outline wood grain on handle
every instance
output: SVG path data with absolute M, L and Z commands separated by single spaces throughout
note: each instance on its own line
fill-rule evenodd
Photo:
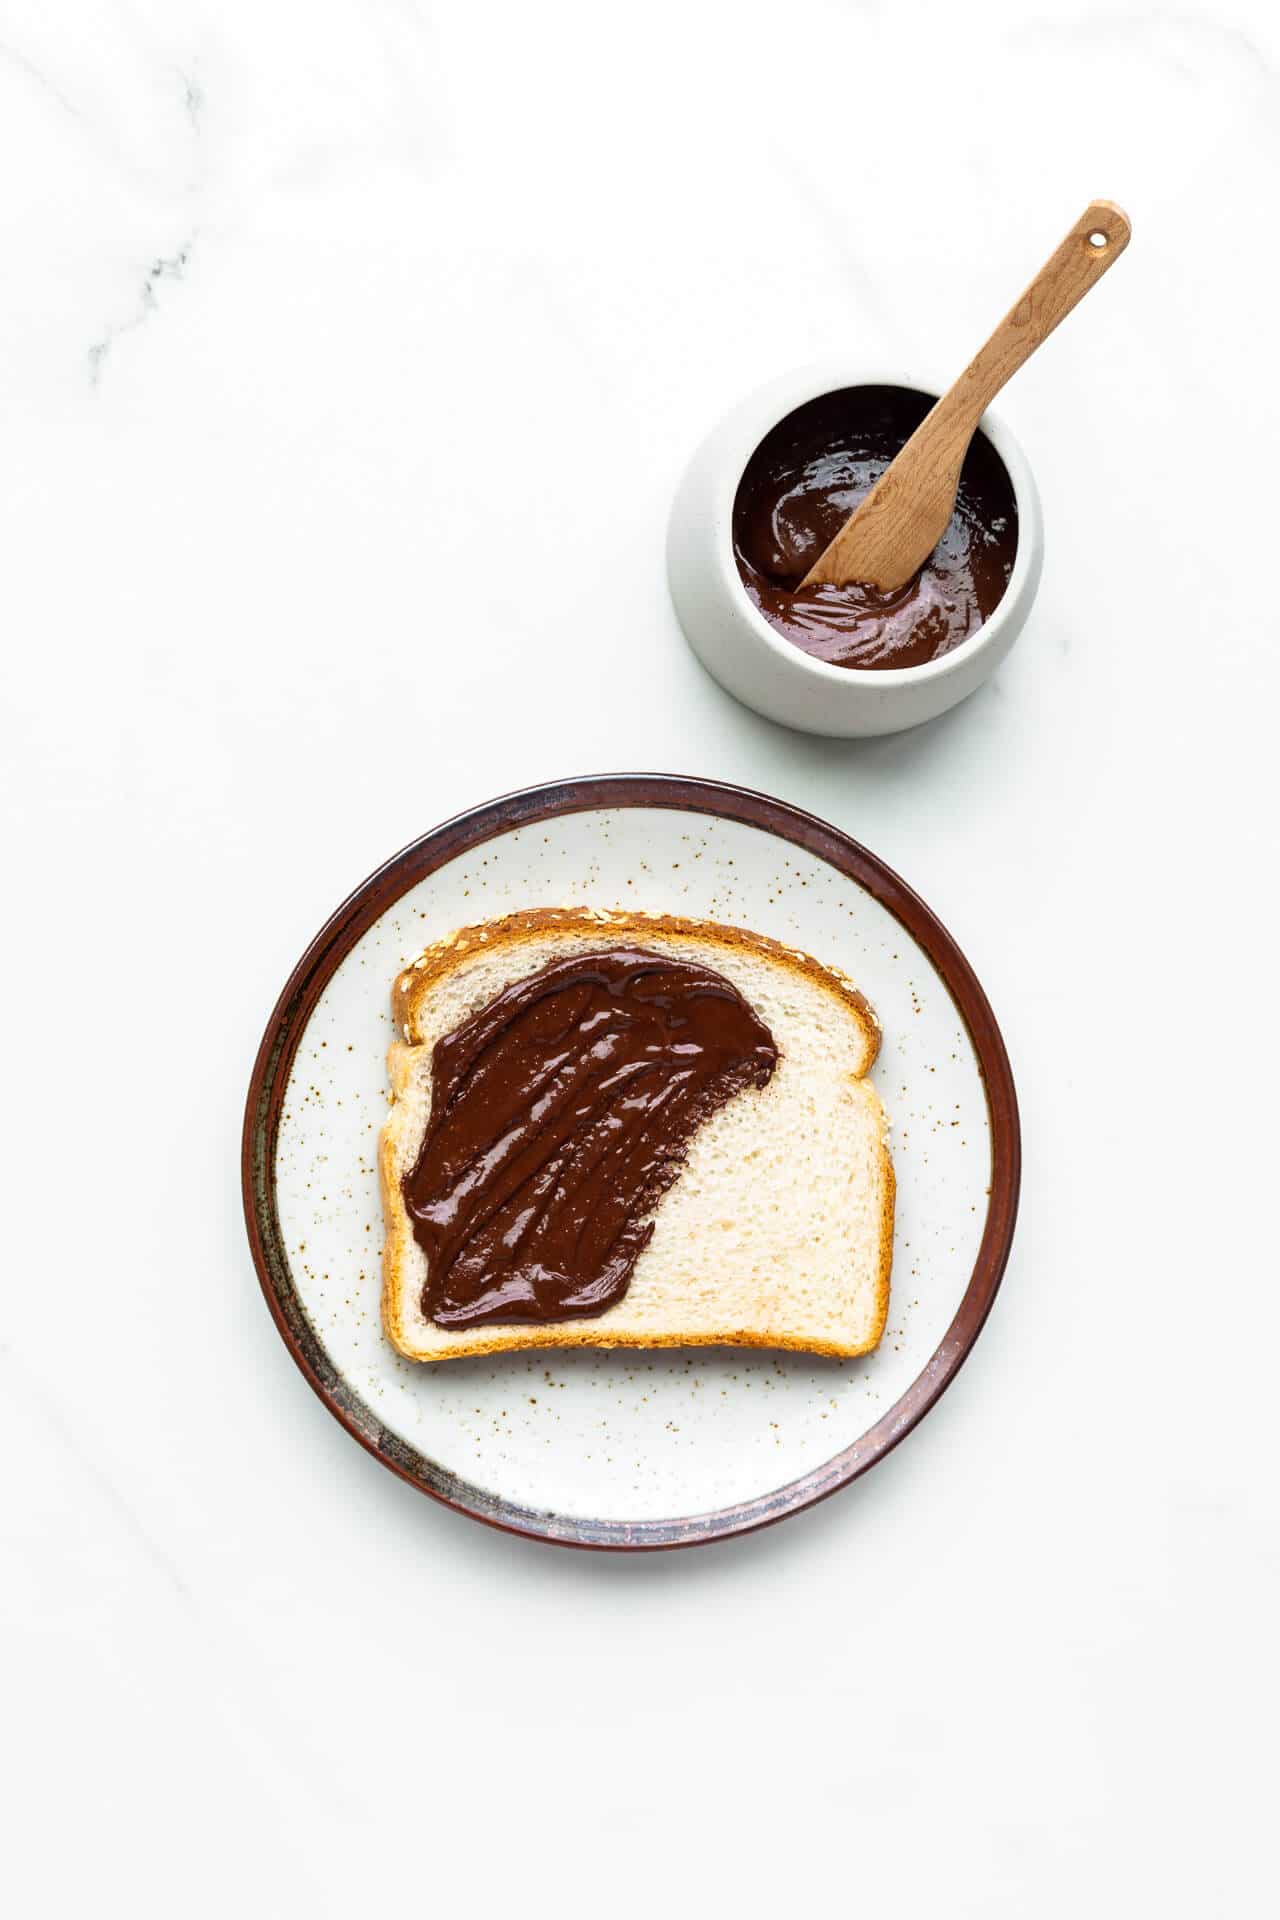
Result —
M 1110 201 L 1095 201 L 1090 205 L 952 387 L 940 399 L 807 574 L 801 586 L 858 581 L 889 591 L 910 580 L 943 535 L 952 512 L 965 453 L 983 412 L 1001 388 L 1115 262 L 1128 243 L 1131 231 L 1127 215 Z

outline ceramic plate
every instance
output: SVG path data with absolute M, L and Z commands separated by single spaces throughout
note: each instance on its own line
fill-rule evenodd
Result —
M 436 828 L 377 872 L 332 916 L 295 969 L 273 1014 L 256 1062 L 244 1123 L 243 1180 L 248 1233 L 265 1295 L 287 1347 L 332 1414 L 381 1461 L 427 1493 L 474 1517 L 531 1537 L 580 1546 L 647 1548 L 694 1544 L 747 1531 L 801 1509 L 851 1481 L 888 1452 L 939 1398 L 978 1335 L 999 1284 L 1014 1228 L 1019 1174 L 1018 1112 L 1007 1057 L 989 1005 L 965 959 L 930 910 L 875 857 L 836 829 L 765 796 L 697 780 L 638 775 L 573 781 L 504 797 Z M 515 1354 L 425 1367 L 402 1360 L 382 1335 L 379 1315 L 381 1223 L 374 1150 L 385 1112 L 390 983 L 428 941 L 457 926 L 524 908 L 569 904 L 672 912 L 741 925 L 804 949 L 850 974 L 879 1012 L 885 1040 L 872 1075 L 889 1113 L 899 1192 L 889 1324 L 879 1350 L 854 1362 L 736 1349 Z

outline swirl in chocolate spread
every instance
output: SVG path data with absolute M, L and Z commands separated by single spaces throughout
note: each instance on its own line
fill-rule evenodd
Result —
M 915 578 L 889 594 L 859 583 L 799 588 L 799 582 L 931 408 L 929 396 L 897 387 L 860 387 L 826 394 L 794 411 L 771 430 L 752 455 L 740 480 L 733 511 L 733 543 L 738 569 L 748 595 L 779 633 L 815 658 L 845 667 L 881 669 L 919 666 L 954 649 L 990 616 L 1007 588 L 1017 549 L 1017 513 L 1012 483 L 995 449 L 980 431 L 975 434 L 963 466 L 955 508 L 942 539 Z
M 732 983 L 704 965 L 639 949 L 622 948 L 571 955 L 519 980 L 434 1046 L 431 1113 L 417 1160 L 402 1182 L 406 1207 L 429 1264 L 422 1311 L 441 1327 L 458 1328 L 488 1321 L 555 1321 L 600 1313 L 624 1296 L 636 1259 L 652 1235 L 651 1207 L 677 1176 L 691 1138 L 710 1116 L 743 1088 L 767 1084 L 778 1054 L 769 1031 Z

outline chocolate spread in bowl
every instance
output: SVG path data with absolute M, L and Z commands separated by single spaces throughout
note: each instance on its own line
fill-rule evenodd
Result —
M 598 1313 L 624 1297 L 636 1259 L 652 1235 L 651 1207 L 678 1175 L 690 1139 L 711 1115 L 743 1088 L 767 1084 L 778 1054 L 769 1031 L 730 981 L 703 965 L 638 949 L 620 948 L 568 956 L 516 982 L 434 1046 L 431 1114 L 416 1163 L 402 1181 L 406 1208 L 429 1264 L 422 1311 L 438 1325 L 451 1329 L 486 1322 L 558 1321 Z
M 917 667 L 954 649 L 991 615 L 1008 585 L 1017 549 L 1017 513 L 1012 481 L 990 441 L 976 432 L 964 462 L 955 509 L 943 538 L 914 579 L 887 595 L 860 583 L 798 590 L 801 579 L 930 410 L 932 397 L 899 387 L 865 386 L 825 394 L 794 411 L 773 428 L 752 454 L 740 481 L 733 510 L 733 544 L 738 570 L 750 598 L 780 634 L 813 657 L 852 669 Z

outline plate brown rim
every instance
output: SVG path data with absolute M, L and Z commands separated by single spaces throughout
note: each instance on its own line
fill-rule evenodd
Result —
M 608 1550 L 656 1550 L 698 1545 L 756 1530 L 814 1504 L 860 1477 L 911 1432 L 951 1383 L 987 1320 L 1007 1263 L 1017 1215 L 1021 1161 L 1019 1110 L 1008 1056 L 990 1004 L 965 956 L 935 914 L 899 876 L 851 837 L 815 816 L 759 792 L 699 778 L 660 773 L 578 777 L 514 792 L 459 814 L 411 843 L 368 877 L 325 923 L 293 970 L 268 1021 L 252 1072 L 242 1134 L 242 1191 L 248 1239 L 263 1294 L 285 1344 L 308 1383 L 343 1427 L 392 1472 L 446 1506 L 501 1530 L 554 1544 Z M 626 806 L 658 807 L 716 816 L 763 829 L 807 850 L 855 881 L 897 918 L 928 956 L 947 987 L 970 1036 L 986 1091 L 993 1159 L 986 1225 L 965 1295 L 938 1347 L 907 1390 L 865 1435 L 816 1469 L 764 1495 L 717 1510 L 666 1520 L 618 1521 L 587 1519 L 522 1507 L 454 1475 L 390 1431 L 338 1371 L 306 1318 L 292 1280 L 276 1206 L 274 1149 L 293 1055 L 324 987 L 363 933 L 412 886 L 462 853 L 511 830 L 568 813 Z

